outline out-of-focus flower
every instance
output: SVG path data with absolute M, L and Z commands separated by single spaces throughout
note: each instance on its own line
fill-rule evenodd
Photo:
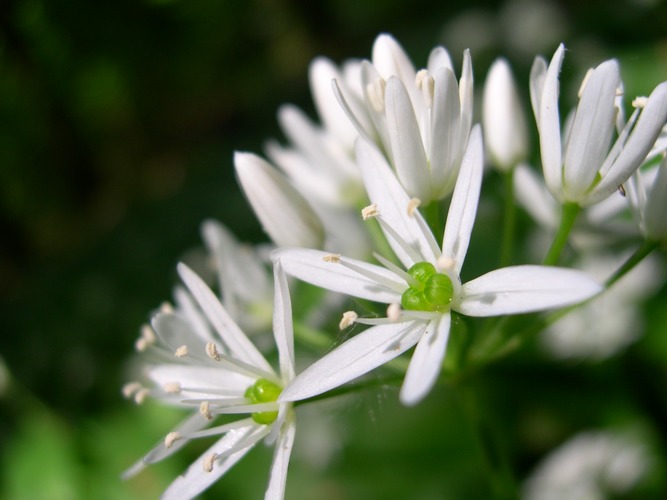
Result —
M 528 152 L 528 131 L 522 105 L 509 64 L 506 59 L 500 58 L 495 61 L 489 70 L 484 87 L 483 106 L 482 116 L 486 148 L 489 153 L 492 165 L 506 172 L 527 158 Z
M 443 47 L 435 47 L 429 57 L 427 67 L 417 72 L 404 50 L 392 36 L 383 34 L 376 39 L 373 48 L 372 63 L 364 60 L 361 71 L 362 87 L 367 112 L 359 114 L 347 100 L 342 89 L 337 85 L 337 94 L 348 115 L 363 137 L 375 143 L 387 154 L 398 178 L 407 192 L 426 204 L 449 195 L 453 191 L 472 126 L 473 86 L 472 64 L 469 52 L 465 52 L 461 78 L 457 82 L 450 56 Z M 364 120 L 367 115 L 371 117 L 372 127 Z
M 638 98 L 633 103 L 636 108 L 627 122 L 623 124 L 620 100 L 622 89 L 619 66 L 616 60 L 607 60 L 590 71 L 583 83 L 579 103 L 573 115 L 562 131 L 558 108 L 559 86 L 559 74 L 565 50 L 561 43 L 548 66 L 542 57 L 536 58 L 531 71 L 531 98 L 539 132 L 542 163 L 547 186 L 559 203 L 573 203 L 583 207 L 599 202 L 609 196 L 619 188 L 645 160 L 667 120 L 667 82 L 658 85 L 648 99 Z M 617 131 L 618 137 L 611 141 Z
M 579 433 L 547 456 L 538 466 L 524 486 L 523 497 L 527 500 L 603 500 L 611 496 L 627 494 L 646 472 L 649 466 L 649 458 L 643 445 L 633 436 L 601 431 Z
M 146 374 L 153 384 L 150 388 L 133 381 L 123 388 L 124 394 L 139 403 L 149 396 L 195 412 L 124 475 L 130 477 L 141 471 L 146 465 L 163 459 L 177 451 L 192 439 L 213 436 L 222 437 L 169 486 L 162 498 L 181 499 L 195 497 L 222 476 L 258 442 L 264 438 L 271 443 L 275 442 L 275 451 L 266 498 L 277 499 L 283 498 L 288 464 L 296 429 L 295 413 L 290 403 L 278 403 L 277 399 L 283 387 L 294 378 L 294 362 L 291 305 L 285 276 L 279 264 L 274 265 L 275 294 L 274 298 L 273 329 L 280 360 L 280 373 L 276 372 L 235 323 L 213 293 L 193 271 L 181 263 L 179 272 L 208 326 L 204 331 L 191 322 L 187 316 L 174 312 L 159 312 L 151 321 L 157 339 L 146 351 L 147 360 Z M 208 427 L 218 416 L 230 414 L 248 414 L 246 418 Z
M 625 189 L 640 230 L 645 238 L 667 244 L 667 159 L 663 159 L 659 166 L 645 170 L 638 169 L 626 184 Z
M 311 248 L 321 248 L 324 243 L 324 231 L 321 221 L 304 197 L 270 164 L 258 156 L 251 153 L 245 153 L 237 152 L 234 157 L 236 171 L 239 182 L 248 200 L 266 232 L 278 246 L 291 246 L 296 245 Z
M 288 274 L 321 287 L 389 305 L 386 319 L 362 319 L 352 312 L 346 313 L 341 322 L 341 328 L 355 322 L 376 325 L 354 337 L 313 364 L 288 385 L 281 396 L 282 400 L 291 401 L 314 396 L 362 375 L 392 359 L 417 344 L 400 393 L 401 402 L 408 405 L 416 404 L 430 391 L 440 371 L 449 336 L 452 310 L 465 315 L 481 317 L 537 311 L 576 303 L 600 292 L 600 285 L 585 274 L 574 270 L 543 266 L 520 266 L 498 269 L 461 285 L 460 272 L 466 255 L 477 208 L 483 168 L 483 146 L 479 127 L 474 127 L 451 202 L 441 249 L 417 209 L 418 200 L 411 199 L 398 182 L 383 156 L 370 144 L 360 140 L 357 155 L 367 190 L 373 204 L 362 212 L 365 218 L 374 217 L 380 224 L 388 241 L 406 270 L 377 255 L 383 266 L 307 249 L 284 249 L 276 251 L 275 258 L 280 261 Z
M 613 355 L 637 339 L 644 330 L 643 315 L 640 307 L 642 302 L 654 294 L 663 282 L 663 270 L 658 260 L 647 258 L 628 273 L 610 288 L 580 307 L 565 316 L 545 330 L 541 338 L 541 342 L 549 353 L 559 358 L 574 359 L 601 360 Z M 624 260 L 595 252 L 587 256 L 579 266 L 601 281 L 608 279 L 612 270 L 617 269 Z

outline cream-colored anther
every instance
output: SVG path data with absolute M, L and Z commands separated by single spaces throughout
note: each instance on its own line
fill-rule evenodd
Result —
M 135 403 L 139 405 L 143 403 L 149 395 L 150 393 L 149 389 L 145 388 L 141 388 L 141 389 L 137 391 L 134 395 L 134 399 Z
M 140 338 L 135 342 L 135 347 L 137 351 L 142 352 L 146 350 L 150 346 L 156 343 L 157 337 L 151 326 L 145 323 L 141 328 Z
M 637 96 L 632 102 L 632 107 L 638 109 L 643 109 L 645 106 L 648 100 L 648 98 L 644 96 Z
M 220 353 L 218 349 L 216 344 L 213 342 L 208 342 L 206 346 L 206 353 L 208 357 L 216 361 L 220 361 L 221 359 Z
M 211 454 L 204 458 L 203 463 L 203 468 L 205 472 L 212 472 L 215 461 L 217 460 L 218 454 L 214 453 Z
M 434 92 L 435 82 L 434 78 L 430 75 L 426 69 L 422 69 L 417 73 L 415 81 L 417 88 L 421 90 L 424 100 L 424 102 L 427 108 L 431 108 L 433 104 L 434 96 Z
M 621 97 L 625 94 L 624 93 L 623 89 L 619 87 L 615 91 L 615 96 L 617 97 Z
M 143 388 L 141 384 L 137 381 L 133 381 L 125 384 L 122 388 L 122 393 L 124 397 L 128 399 L 133 397 L 137 392 Z
M 146 351 L 150 344 L 143 337 L 139 337 L 135 342 L 135 350 L 138 352 L 142 352 Z
M 578 92 L 578 97 L 580 100 L 582 96 L 586 86 L 593 72 L 593 68 L 589 68 L 586 74 L 583 79 L 579 89 Z
M 166 393 L 173 394 L 177 394 L 181 392 L 181 384 L 178 382 L 168 382 L 163 385 L 163 388 Z
M 413 198 L 409 200 L 407 207 L 407 213 L 409 217 L 414 217 L 415 210 L 421 205 L 421 200 L 418 198 Z
M 328 254 L 322 257 L 324 262 L 333 263 L 339 263 L 340 261 L 341 255 L 339 254 Z
M 358 314 L 354 311 L 347 311 L 343 313 L 342 318 L 339 323 L 339 329 L 342 330 L 352 325 L 358 319 Z
M 179 347 L 175 351 L 174 355 L 179 358 L 187 356 L 189 351 L 187 345 L 183 345 Z
M 376 217 L 379 215 L 379 211 L 376 204 L 372 204 L 363 208 L 361 211 L 362 219 L 365 220 Z
M 383 113 L 385 108 L 385 98 L 386 84 L 385 80 L 381 78 L 377 78 L 374 82 L 367 85 L 366 89 L 368 98 L 370 102 L 371 106 L 375 111 L 379 113 Z
M 209 421 L 213 419 L 213 416 L 210 410 L 210 405 L 208 401 L 202 401 L 200 404 L 199 408 L 199 412 L 202 417 Z
M 160 312 L 165 313 L 173 313 L 174 311 L 172 304 L 170 302 L 164 301 L 160 306 Z
M 177 432 L 169 432 L 165 438 L 164 443 L 165 447 L 169 449 L 173 446 L 174 442 L 182 438 L 181 434 Z
M 455 264 L 454 259 L 444 255 L 439 256 L 436 261 L 436 266 L 438 270 L 443 271 L 449 271 L 453 269 Z
M 402 309 L 400 303 L 391 303 L 387 308 L 386 314 L 388 319 L 394 323 L 399 322 Z

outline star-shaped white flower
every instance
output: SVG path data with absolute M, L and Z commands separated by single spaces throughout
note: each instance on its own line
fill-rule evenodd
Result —
M 193 410 L 193 414 L 142 459 L 125 473 L 125 477 L 132 477 L 146 466 L 170 456 L 192 439 L 211 436 L 222 437 L 169 486 L 162 496 L 166 499 L 192 498 L 202 492 L 223 475 L 263 438 L 275 443 L 274 457 L 265 499 L 283 499 L 288 464 L 296 429 L 295 414 L 291 403 L 277 402 L 278 394 L 294 377 L 293 334 L 289 293 L 285 275 L 277 262 L 274 266 L 275 293 L 274 298 L 273 327 L 280 363 L 280 373 L 276 372 L 231 318 L 216 296 L 196 274 L 183 264 L 179 265 L 178 272 L 211 328 L 201 329 L 191 323 L 189 316 L 173 312 L 159 312 L 151 321 L 158 340 L 144 352 L 150 358 L 145 371 L 154 385 L 149 389 L 134 381 L 124 387 L 124 394 L 140 402 L 149 396 L 167 403 Z M 207 427 L 218 415 L 247 414 L 245 418 L 213 427 Z
M 483 168 L 483 148 L 480 129 L 477 125 L 472 131 L 449 209 L 442 245 L 438 245 L 416 207 L 419 201 L 408 197 L 383 157 L 374 147 L 364 141 L 357 142 L 357 157 L 372 205 L 363 211 L 364 217 L 374 217 L 380 222 L 389 243 L 406 270 L 379 256 L 382 266 L 308 249 L 279 249 L 275 254 L 287 273 L 318 286 L 358 297 L 389 304 L 387 318 L 357 321 L 375 325 L 344 343 L 306 369 L 285 388 L 278 401 L 291 401 L 315 396 L 360 376 L 388 361 L 417 344 L 400 393 L 401 402 L 408 405 L 418 403 L 431 389 L 440 371 L 450 330 L 452 310 L 465 315 L 482 317 L 530 312 L 577 303 L 600 292 L 601 286 L 586 274 L 575 270 L 541 266 L 520 266 L 498 269 L 461 285 L 460 273 L 468 247 L 477 207 Z M 347 315 L 341 326 L 355 320 L 354 315 Z
M 625 124 L 621 110 L 622 85 L 618 61 L 607 60 L 589 72 L 584 82 L 579 102 L 572 119 L 567 121 L 567 127 L 562 132 L 558 108 L 559 86 L 559 74 L 565 51 L 561 43 L 547 68 L 546 60 L 538 57 L 535 61 L 531 73 L 531 98 L 539 132 L 542 162 L 546 184 L 553 195 L 561 202 L 574 203 L 583 207 L 600 202 L 618 189 L 645 160 L 667 120 L 667 82 L 658 85 L 648 98 L 638 98 L 633 103 L 636 109 Z M 616 133 L 616 141 L 611 141 Z

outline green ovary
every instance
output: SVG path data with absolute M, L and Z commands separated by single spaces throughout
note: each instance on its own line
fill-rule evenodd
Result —
M 282 391 L 282 387 L 266 379 L 258 379 L 255 383 L 246 390 L 245 395 L 253 404 L 275 402 Z M 265 412 L 258 412 L 251 415 L 252 419 L 257 423 L 267 425 L 273 423 L 276 419 L 278 415 L 278 411 L 269 411 Z
M 449 309 L 449 305 L 452 299 L 453 293 L 453 285 L 451 280 L 446 274 L 438 273 L 433 265 L 427 262 L 421 262 L 414 265 L 407 271 L 413 279 L 409 287 L 403 294 L 401 298 L 401 304 L 404 310 L 431 311 L 443 312 Z

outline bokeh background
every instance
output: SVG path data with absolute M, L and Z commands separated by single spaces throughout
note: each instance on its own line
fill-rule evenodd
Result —
M 194 447 L 124 483 L 118 476 L 155 444 L 182 415 L 151 404 L 137 408 L 120 395 L 140 326 L 163 300 L 170 299 L 177 261 L 198 248 L 200 221 L 212 217 L 226 223 L 242 241 L 266 240 L 235 182 L 232 161 L 233 150 L 261 151 L 266 138 L 282 138 L 274 113 L 282 102 L 296 103 L 314 117 L 307 81 L 308 62 L 318 54 L 340 62 L 349 57 L 369 57 L 374 37 L 388 31 L 399 39 L 418 66 L 424 64 L 431 47 L 442 42 L 458 60 L 464 47 L 471 47 L 478 91 L 489 64 L 501 52 L 509 57 L 527 97 L 527 74 L 535 54 L 550 55 L 561 40 L 570 48 L 562 78 L 580 78 L 584 69 L 609 57 L 619 57 L 628 94 L 646 94 L 667 76 L 667 3 L 659 0 L 474 1 L 268 0 L 6 0 L 0 6 L 0 497 L 11 499 L 155 498 L 202 448 Z M 324 412 L 301 418 L 315 422 L 300 433 L 287 487 L 287 498 L 485 498 L 490 494 L 478 445 L 464 415 L 466 395 L 442 386 L 418 410 L 401 409 L 393 389 L 370 391 L 365 397 L 339 401 Z M 664 464 L 667 450 L 667 294 L 664 287 L 646 304 L 647 332 L 625 354 L 597 364 L 564 364 L 520 354 L 494 366 L 473 387 L 484 398 L 478 411 L 506 433 L 502 441 L 520 475 L 530 470 L 540 455 L 580 429 L 628 424 L 647 437 L 655 465 L 632 498 L 667 498 Z M 260 498 L 264 489 L 272 450 L 260 446 L 206 494 L 206 498 Z

